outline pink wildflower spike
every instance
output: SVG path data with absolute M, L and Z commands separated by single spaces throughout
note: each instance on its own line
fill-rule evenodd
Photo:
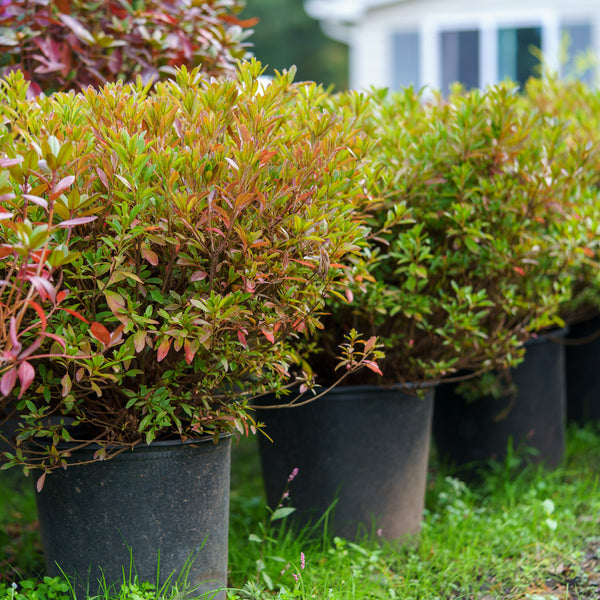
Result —
M 282 498 L 282 499 L 286 499 L 289 498 L 290 494 L 291 493 L 287 490 L 283 493 Z
M 292 573 L 293 576 L 297 584 L 298 580 L 298 574 L 294 573 Z
M 301 569 L 303 570 L 305 567 L 305 556 L 303 552 L 301 552 L 300 555 L 300 561 Z
M 288 478 L 288 483 L 292 482 L 298 474 L 299 470 L 298 468 L 294 468 Z
M 383 533 L 383 531 L 381 528 L 376 531 L 378 532 L 376 532 L 378 537 L 381 537 Z

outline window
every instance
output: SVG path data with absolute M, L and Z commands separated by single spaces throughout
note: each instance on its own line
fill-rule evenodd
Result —
M 542 50 L 541 27 L 525 27 L 521 28 L 498 28 L 498 79 L 501 81 L 507 78 L 523 86 L 531 76 L 538 76 L 540 63 L 539 56 L 535 54 L 535 49 Z
M 540 75 L 540 51 L 550 69 L 592 83 L 597 69 L 591 59 L 595 35 L 593 20 L 561 21 L 558 12 L 550 9 L 538 10 L 525 8 L 519 11 L 474 12 L 467 15 L 458 15 L 450 13 L 427 15 L 414 30 L 394 32 L 391 37 L 393 58 L 390 64 L 389 83 L 395 89 L 412 85 L 419 89 L 425 87 L 448 94 L 451 84 L 458 82 L 468 89 L 488 85 L 508 78 L 522 87 L 530 77 Z M 568 50 L 561 59 L 561 37 Z M 588 54 L 587 62 L 581 56 Z
M 566 23 L 561 26 L 561 37 L 564 44 L 565 56 L 563 57 L 564 63 L 562 66 L 562 75 L 574 77 L 581 79 L 589 84 L 593 83 L 593 68 L 589 61 L 584 60 L 582 65 L 579 59 L 583 58 L 586 53 L 591 53 L 592 49 L 592 28 L 590 24 L 570 24 Z
M 416 31 L 412 32 L 403 32 L 394 34 L 392 41 L 393 45 L 393 55 L 395 59 L 393 62 L 393 85 L 394 89 L 398 89 L 412 85 L 418 90 L 420 86 L 420 58 L 419 33 Z
M 443 31 L 440 35 L 440 47 L 441 85 L 443 92 L 447 94 L 452 83 L 457 82 L 462 84 L 468 89 L 479 86 L 479 30 L 461 30 L 459 31 Z

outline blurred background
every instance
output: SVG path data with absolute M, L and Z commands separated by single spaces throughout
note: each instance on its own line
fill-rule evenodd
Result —
M 246 0 L 246 8 L 239 16 L 243 19 L 258 18 L 258 23 L 253 28 L 254 32 L 248 41 L 252 43 L 252 51 L 258 60 L 268 67 L 266 74 L 272 75 L 274 69 L 281 70 L 296 64 L 298 71 L 296 80 L 312 80 L 327 86 L 333 85 L 335 90 L 342 90 L 348 88 L 348 47 L 325 36 L 320 27 L 319 22 L 309 17 L 304 10 L 302 0 Z

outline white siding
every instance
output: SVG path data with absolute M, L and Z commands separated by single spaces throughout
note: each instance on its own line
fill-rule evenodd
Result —
M 400 31 L 419 31 L 421 35 L 421 70 L 422 80 L 438 87 L 440 79 L 438 55 L 439 51 L 437 31 L 444 27 L 479 27 L 481 32 L 481 51 L 480 72 L 488 74 L 483 84 L 493 81 L 495 48 L 494 28 L 499 25 L 512 26 L 530 26 L 542 24 L 543 32 L 542 43 L 545 59 L 551 67 L 559 68 L 559 22 L 582 22 L 593 24 L 594 51 L 600 57 L 600 0 L 485 0 L 405 0 L 392 5 L 369 9 L 353 26 L 350 56 L 351 63 L 350 84 L 352 88 L 364 88 L 370 86 L 388 86 L 392 84 L 392 62 L 393 56 L 391 40 L 394 33 Z

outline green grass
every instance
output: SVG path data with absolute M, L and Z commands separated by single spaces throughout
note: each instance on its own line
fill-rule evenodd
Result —
M 580 600 L 600 597 L 600 428 L 569 430 L 567 459 L 562 467 L 552 471 L 533 466 L 523 467 L 519 457 L 511 454 L 503 463 L 486 466 L 480 483 L 468 485 L 452 476 L 433 459 L 422 531 L 418 543 L 388 543 L 375 536 L 353 541 L 322 535 L 320 528 L 293 532 L 284 519 L 274 520 L 266 508 L 254 440 L 242 440 L 233 453 L 230 540 L 230 581 L 229 600 L 284 600 L 293 598 L 345 600 L 380 599 L 483 599 Z M 0 496 L 0 532 L 10 523 L 17 523 L 18 535 L 1 539 L 0 600 L 72 600 L 64 581 L 47 579 L 38 584 L 43 574 L 36 535 L 34 497 L 28 486 L 12 493 L 3 474 Z M 159 590 L 134 580 L 124 585 L 120 592 L 102 592 L 99 600 L 179 600 L 183 596 L 177 588 Z M 20 576 L 32 577 L 23 583 Z M 16 590 L 10 586 L 16 580 Z

